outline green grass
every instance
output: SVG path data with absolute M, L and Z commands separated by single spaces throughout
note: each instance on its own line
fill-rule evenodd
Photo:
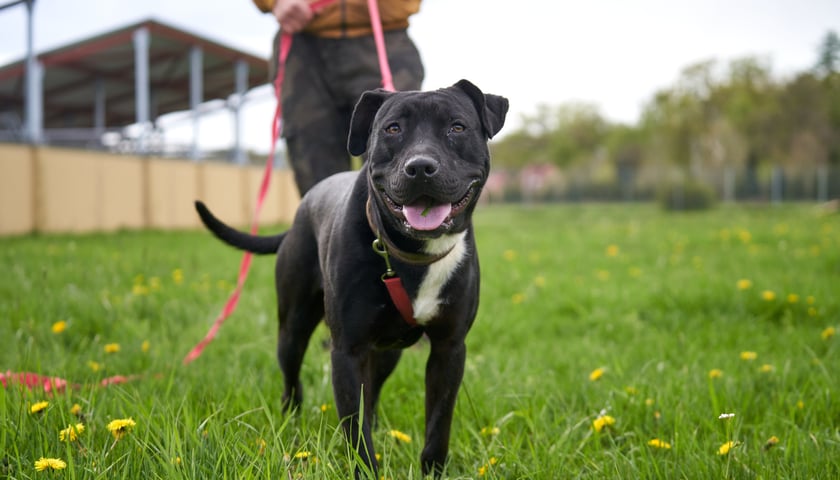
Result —
M 467 371 L 456 409 L 447 478 L 840 478 L 839 337 L 822 338 L 827 327 L 840 327 L 840 216 L 822 216 L 811 206 L 725 208 L 694 214 L 666 214 L 649 205 L 592 206 L 488 207 L 478 210 L 475 221 L 482 264 L 482 301 L 477 321 L 468 339 Z M 32 236 L 0 240 L 0 371 L 29 371 L 68 379 L 80 386 L 52 396 L 12 386 L 0 390 L 0 478 L 349 478 L 353 461 L 338 425 L 332 397 L 325 329 L 317 331 L 304 364 L 305 407 L 292 418 L 280 412 L 281 377 L 274 358 L 275 331 L 272 258 L 257 257 L 238 309 L 200 359 L 185 367 L 180 360 L 205 333 L 235 282 L 240 255 L 202 231 L 188 232 L 138 232 L 77 236 Z M 429 346 L 421 344 L 408 350 L 383 392 L 375 440 L 386 479 L 418 478 L 423 435 L 423 370 Z M 131 417 L 137 427 L 116 442 L 106 428 L 111 420 Z M 62 458 L 69 466 L 59 473 L 35 472 L 34 463 L 41 457 Z M 86 426 L 77 443 L 61 443 L 58 431 L 80 421 Z M 103 378 L 118 375 L 142 375 L 133 382 L 101 388 L 93 386 Z M 616 422 L 596 433 L 592 423 L 602 411 Z M 410 435 L 410 444 L 391 438 L 391 429 Z M 730 440 L 737 443 L 727 455 L 718 455 L 719 446 Z M 647 445 L 654 437 L 672 445 L 668 450 Z M 48 400 L 46 411 L 32 415 L 30 406 Z M 67 329 L 56 335 L 50 327 L 65 320 Z M 119 343 L 119 353 L 104 353 L 110 343 Z M 741 360 L 744 351 L 756 352 L 756 360 Z M 601 379 L 589 380 L 596 367 L 604 370 Z M 70 411 L 75 403 L 81 406 L 81 421 Z M 741 278 L 752 282 L 744 291 L 736 286 Z M 714 368 L 724 372 L 718 379 L 708 375 Z M 730 420 L 719 420 L 720 413 L 735 413 Z M 779 443 L 765 447 L 774 435 Z

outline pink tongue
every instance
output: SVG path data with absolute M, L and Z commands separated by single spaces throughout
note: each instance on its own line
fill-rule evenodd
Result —
M 404 205 L 403 212 L 407 221 L 415 230 L 436 230 L 446 219 L 451 211 L 451 204 L 448 203 L 434 206 L 416 205 Z

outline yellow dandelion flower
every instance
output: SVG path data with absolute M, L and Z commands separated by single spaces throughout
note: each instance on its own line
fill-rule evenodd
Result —
M 720 446 L 718 450 L 718 455 L 727 455 L 730 451 L 730 450 L 736 446 L 736 443 L 733 441 L 728 441 Z
M 804 409 L 805 405 L 803 401 L 802 400 L 798 400 L 796 404 L 797 409 L 801 410 Z
M 606 249 L 606 255 L 610 257 L 614 257 L 618 256 L 619 252 L 619 248 L 617 245 L 611 244 L 613 245 L 609 245 Z
M 825 341 L 830 339 L 835 335 L 836 331 L 835 327 L 831 326 L 830 326 L 826 328 L 821 332 L 821 339 Z
M 54 334 L 59 334 L 65 331 L 67 327 L 67 322 L 63 320 L 61 320 L 56 322 L 52 325 L 51 329 Z
M 91 360 L 87 362 L 88 367 L 94 372 L 95 372 L 99 371 L 102 367 L 102 365 L 95 361 Z
M 525 298 L 524 294 L 520 293 L 515 293 L 511 298 L 512 304 L 517 305 L 523 303 L 523 302 Z
M 813 317 L 817 316 L 818 312 L 816 308 L 813 307 L 809 307 L 808 310 L 808 315 L 812 317 Z
M 756 359 L 757 359 L 757 353 L 753 351 L 742 351 L 740 354 L 740 359 L 746 361 L 752 361 Z
M 601 415 L 596 418 L 593 422 L 592 426 L 595 431 L 599 433 L 605 428 L 613 426 L 616 422 L 615 418 L 611 416 L 607 415 Z
M 592 371 L 589 375 L 589 380 L 591 381 L 595 381 L 599 380 L 603 376 L 605 372 L 605 368 L 596 368 L 596 369 Z
M 736 284 L 737 288 L 740 290 L 747 290 L 751 288 L 753 284 L 751 280 L 747 279 L 739 279 Z
M 484 476 L 487 472 L 488 469 L 486 465 L 482 465 L 478 470 L 478 476 Z
M 70 413 L 75 416 L 80 416 L 82 412 L 82 408 L 79 404 L 75 403 L 70 409 Z
M 71 442 L 76 441 L 78 437 L 85 429 L 84 425 L 81 423 L 77 423 L 74 425 L 68 425 L 68 427 L 64 429 L 59 432 L 59 437 L 60 441 L 66 441 Z
M 330 404 L 325 403 L 320 406 L 320 411 L 323 412 L 321 413 L 326 412 L 332 408 Z
M 141 345 L 141 351 L 144 353 L 148 353 L 150 349 L 150 343 L 148 340 L 144 340 Z
M 493 427 L 488 426 L 486 427 L 482 427 L 480 431 L 480 434 L 484 436 L 494 436 L 499 434 L 501 430 L 497 427 L 493 426 Z
M 390 430 L 389 435 L 393 438 L 399 441 L 406 443 L 411 443 L 412 440 L 410 436 L 404 433 L 397 430 Z
M 104 352 L 109 354 L 116 353 L 120 351 L 120 345 L 117 343 L 111 343 L 104 345 Z
M 629 395 L 636 395 L 639 393 L 637 388 L 636 388 L 632 386 L 626 386 L 624 390 Z
M 267 444 L 265 440 L 261 438 L 258 438 L 255 443 L 258 447 L 258 455 L 263 455 L 265 451 Z
M 770 364 L 764 364 L 760 367 L 759 371 L 763 373 L 770 373 L 774 371 L 774 366 Z
M 815 302 L 815 297 L 810 295 L 806 297 L 806 303 L 809 305 L 813 305 Z
M 34 413 L 33 414 L 42 412 L 49 406 L 49 402 L 45 401 L 41 401 L 31 405 L 30 409 L 30 413 Z
M 541 276 L 537 276 L 534 280 L 534 285 L 539 288 L 541 288 L 545 286 L 546 285 L 546 281 L 545 277 Z
M 307 451 L 300 451 L 296 453 L 295 452 L 294 458 L 300 460 L 304 460 L 308 459 L 311 455 L 311 452 Z
M 657 438 L 655 438 L 650 440 L 647 444 L 650 446 L 661 449 L 671 449 L 671 445 L 668 443 Z
M 107 426 L 107 429 L 111 432 L 115 439 L 120 439 L 129 432 L 136 426 L 136 422 L 133 419 L 130 418 L 126 419 L 119 419 L 111 421 Z
M 773 447 L 779 443 L 779 439 L 775 436 L 771 436 L 765 443 L 763 449 L 768 450 Z
M 135 284 L 132 288 L 132 294 L 135 296 L 144 296 L 149 294 L 149 288 L 144 285 L 140 284 Z
M 721 378 L 723 375 L 723 371 L 720 369 L 714 368 L 716 369 L 711 369 L 708 373 L 708 377 L 711 379 Z
M 34 463 L 36 471 L 43 471 L 47 469 L 56 470 L 61 470 L 66 468 L 66 464 L 63 460 L 56 458 L 46 458 L 42 457 Z
M 489 465 L 493 466 L 497 464 L 498 463 L 498 459 L 495 457 L 490 457 L 489 461 Z
M 752 238 L 752 236 L 750 232 L 742 229 L 738 231 L 738 236 L 742 243 L 746 244 L 750 242 Z
M 647 398 L 645 401 L 645 405 L 649 407 L 654 405 L 655 404 L 655 400 L 652 398 Z
M 769 301 L 767 302 L 774 301 L 776 298 L 776 293 L 770 290 L 764 290 L 761 294 L 761 296 L 764 301 Z
M 503 253 L 503 257 L 505 260 L 510 262 L 515 260 L 517 257 L 517 252 L 509 249 L 510 250 L 505 250 Z
M 798 294 L 792 293 L 791 293 L 787 295 L 787 302 L 791 304 L 795 304 L 798 303 L 800 298 Z
M 183 272 L 180 268 L 176 268 L 178 269 L 173 270 L 172 275 L 173 282 L 178 285 L 182 284 L 183 282 Z
M 180 456 L 175 456 L 171 461 L 172 464 L 178 466 L 179 464 L 180 466 L 182 461 Z

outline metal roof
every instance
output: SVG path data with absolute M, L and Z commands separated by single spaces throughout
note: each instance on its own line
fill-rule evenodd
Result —
M 234 63 L 242 59 L 248 66 L 248 89 L 268 83 L 268 65 L 266 59 L 243 52 L 198 35 L 187 32 L 152 19 L 148 19 L 116 30 L 38 54 L 36 58 L 44 66 L 43 89 L 43 128 L 89 128 L 94 126 L 95 87 L 98 80 L 104 82 L 106 112 L 105 122 L 108 127 L 126 126 L 135 122 L 135 61 L 133 35 L 137 29 L 145 27 L 149 33 L 149 67 L 152 119 L 170 112 L 190 110 L 190 66 L 189 53 L 193 46 L 200 46 L 203 52 L 203 101 L 226 98 L 235 91 Z M 22 119 L 24 115 L 25 59 L 0 67 L 0 113 L 12 113 Z

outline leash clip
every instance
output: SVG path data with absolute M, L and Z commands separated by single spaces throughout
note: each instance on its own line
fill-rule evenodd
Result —
M 394 277 L 397 273 L 392 269 L 390 261 L 390 257 L 386 247 L 382 241 L 378 237 L 373 241 L 372 246 L 373 250 L 384 259 L 386 266 L 386 271 L 381 277 L 383 281 L 387 278 Z

